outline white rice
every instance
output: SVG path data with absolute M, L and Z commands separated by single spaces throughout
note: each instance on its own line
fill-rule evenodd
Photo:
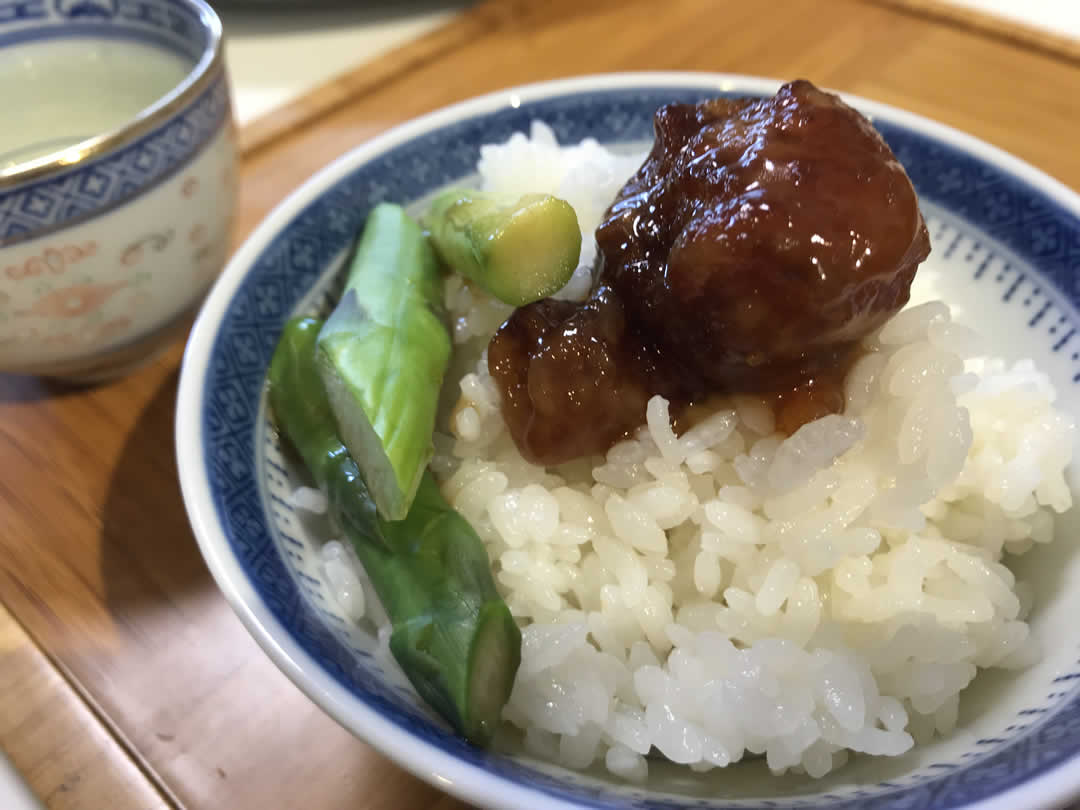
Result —
M 1053 538 L 1052 514 L 1072 507 L 1064 473 L 1073 445 L 1074 420 L 1054 407 L 1053 385 L 1028 360 L 1012 365 L 980 357 L 977 337 L 951 320 L 947 305 L 936 302 L 905 310 L 866 342 L 868 351 L 846 378 L 847 410 L 808 424 L 789 437 L 775 433 L 771 411 L 762 401 L 740 395 L 682 436 L 673 435 L 664 399 L 651 399 L 645 426 L 605 455 L 546 471 L 521 459 L 499 413 L 499 396 L 482 358 L 458 383 L 462 397 L 433 466 L 444 476 L 444 495 L 473 524 L 488 548 L 498 585 L 523 629 L 523 661 L 504 720 L 522 731 L 528 751 L 574 769 L 598 763 L 631 782 L 647 778 L 650 752 L 701 771 L 761 754 L 775 773 L 793 769 L 821 777 L 855 752 L 892 757 L 955 725 L 960 692 L 982 667 L 1024 667 L 1039 655 L 1025 620 L 1030 593 L 1001 562 L 1004 552 L 1019 553 Z M 587 242 L 604 208 L 641 160 L 616 157 L 592 142 L 560 150 L 549 128 L 534 123 L 531 136 L 484 148 L 479 168 L 485 187 L 558 193 L 576 206 Z M 507 311 L 464 283 L 453 282 L 446 292 L 459 340 L 490 334 Z M 337 569 L 356 562 L 338 543 L 324 549 L 327 572 L 349 616 L 363 615 L 363 591 Z M 588 274 L 572 282 L 587 290 Z

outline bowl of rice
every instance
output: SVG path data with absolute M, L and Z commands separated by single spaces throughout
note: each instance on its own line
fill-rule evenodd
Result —
M 917 273 L 908 305 L 871 336 L 844 381 L 845 408 L 785 435 L 761 399 L 731 395 L 705 420 L 676 435 L 665 398 L 654 395 L 641 428 L 603 454 L 548 470 L 524 461 L 508 433 L 482 349 L 511 309 L 461 279 L 447 279 L 444 296 L 454 347 L 431 467 L 447 501 L 472 524 L 487 550 L 499 590 L 522 630 L 522 659 L 494 746 L 482 751 L 459 737 L 420 700 L 388 651 L 387 618 L 354 552 L 327 517 L 327 505 L 277 433 L 267 407 L 264 382 L 276 339 L 291 315 L 327 313 L 336 296 L 355 235 L 373 206 L 389 200 L 417 213 L 447 185 L 556 195 L 573 205 L 583 232 L 581 264 L 559 296 L 580 299 L 592 285 L 593 229 L 651 145 L 653 112 L 664 103 L 727 96 L 770 96 L 779 82 L 732 76 L 641 72 L 527 86 L 471 100 L 399 126 L 331 163 L 281 204 L 238 251 L 208 299 L 190 338 L 182 369 L 176 430 L 181 483 L 194 532 L 215 579 L 245 625 L 276 664 L 335 720 L 415 774 L 467 801 L 491 808 L 741 808 L 1054 808 L 1080 795 L 1080 642 L 1072 619 L 1080 609 L 1080 557 L 1075 552 L 1075 415 L 1080 411 L 1080 197 L 1038 170 L 966 134 L 872 101 L 845 99 L 871 119 L 912 179 L 933 249 Z

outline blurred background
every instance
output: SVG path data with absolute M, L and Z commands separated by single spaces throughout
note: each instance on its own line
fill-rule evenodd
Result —
M 234 87 L 235 113 L 241 126 L 301 95 L 316 86 L 428 32 L 472 4 L 469 0 L 360 0 L 350 3 L 332 0 L 222 0 L 212 3 L 222 18 L 227 38 L 226 52 Z
M 434 29 L 473 4 L 474 0 L 245 0 L 216 0 L 213 4 L 223 20 L 227 37 L 227 55 L 233 80 L 238 123 L 243 125 L 303 94 L 309 90 Z M 1080 3 L 1075 0 L 942 0 L 938 7 L 952 7 L 961 12 L 968 8 L 988 13 L 1005 22 L 1012 21 L 1059 36 L 1080 38 Z M 893 0 L 877 0 L 887 5 Z

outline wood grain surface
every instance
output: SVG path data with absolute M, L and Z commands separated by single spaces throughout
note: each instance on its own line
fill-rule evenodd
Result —
M 0 376 L 0 599 L 42 652 L 21 643 L 0 662 L 0 746 L 25 768 L 32 784 L 55 807 L 81 807 L 296 808 L 365 810 L 462 807 L 394 766 L 325 717 L 266 660 L 221 598 L 203 565 L 185 517 L 176 475 L 172 425 L 181 345 L 131 377 L 95 388 L 77 390 L 34 378 Z M 1074 188 L 1080 187 L 1080 150 L 1076 149 L 1080 65 L 1059 55 L 881 3 L 852 0 L 775 0 L 769 3 L 623 0 L 493 0 L 472 9 L 440 30 L 330 84 L 245 133 L 237 241 L 296 186 L 333 158 L 394 124 L 458 100 L 514 84 L 586 73 L 643 69 L 724 71 L 784 78 L 798 77 L 907 108 L 973 133 L 1030 161 Z M 72 783 L 40 764 L 48 757 L 70 756 L 71 772 L 103 771 L 128 805 L 98 803 L 90 777 Z M 32 734 L 33 713 L 61 703 L 71 710 Z M 71 747 L 81 725 L 91 748 Z
M 113 810 L 163 810 L 170 805 L 69 683 L 31 640 L 9 612 L 0 604 L 0 696 L 4 696 L 0 713 L 0 740 L 5 741 L 14 766 L 34 788 L 37 795 L 46 806 L 55 810 L 94 810 L 107 807 Z
M 872 0 L 906 11 L 920 18 L 930 18 L 999 38 L 1011 44 L 1032 48 L 1074 62 L 1080 62 L 1080 40 L 1066 35 L 1001 17 L 995 14 L 945 0 Z

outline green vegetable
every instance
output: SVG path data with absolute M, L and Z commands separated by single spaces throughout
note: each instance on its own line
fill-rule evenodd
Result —
M 318 337 L 318 366 L 343 442 L 361 467 L 363 477 L 381 515 L 390 520 L 404 519 L 433 451 L 432 438 L 440 389 L 451 351 L 450 337 L 443 322 L 442 283 L 436 259 L 419 226 L 397 205 L 381 204 L 371 211 L 351 264 L 344 294 Z
M 567 283 L 578 263 L 581 246 L 581 233 L 574 210 L 567 202 L 549 195 L 529 194 L 519 197 L 469 190 L 452 190 L 440 194 L 433 202 L 424 222 L 437 253 L 451 269 L 476 282 L 493 295 L 512 306 L 521 306 L 553 294 Z
M 327 492 L 330 512 L 352 542 L 393 624 L 390 650 L 421 696 L 465 737 L 481 747 L 489 744 L 498 726 L 520 662 L 521 634 L 504 602 L 498 597 L 485 548 L 470 524 L 446 503 L 430 473 L 424 475 L 406 519 L 392 523 L 378 515 L 356 463 L 338 436 L 334 416 L 314 362 L 321 321 L 296 318 L 287 324 L 274 354 L 269 371 L 269 400 L 280 429 L 300 454 L 316 482 Z

